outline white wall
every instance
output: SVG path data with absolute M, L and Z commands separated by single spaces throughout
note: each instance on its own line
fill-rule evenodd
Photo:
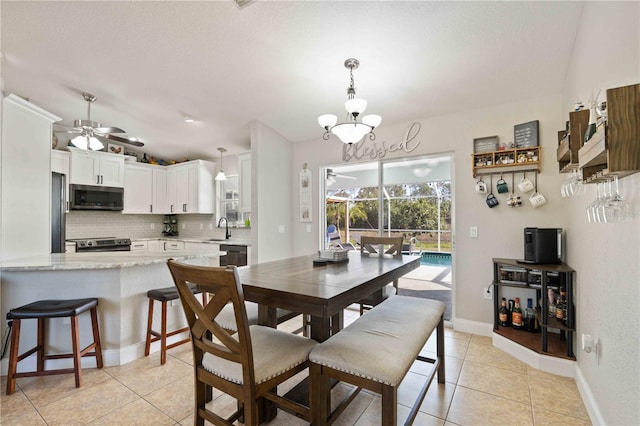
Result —
M 492 282 L 492 257 L 523 258 L 523 228 L 528 226 L 549 227 L 564 227 L 559 186 L 563 178 L 559 174 L 556 160 L 557 130 L 562 128 L 563 118 L 560 95 L 500 106 L 419 120 L 421 128 L 418 138 L 420 145 L 410 154 L 396 152 L 387 154 L 386 158 L 396 158 L 437 153 L 452 152 L 454 156 L 454 163 L 452 168 L 455 209 L 453 220 L 456 242 L 454 274 L 455 296 L 454 318 L 484 323 L 489 327 L 492 322 L 492 303 L 483 299 L 482 289 Z M 540 143 L 542 147 L 542 171 L 538 178 L 539 189 L 548 198 L 548 203 L 538 209 L 533 209 L 526 200 L 522 207 L 515 209 L 507 207 L 503 197 L 499 196 L 501 204 L 491 210 L 485 203 L 484 197 L 476 194 L 474 190 L 476 180 L 472 176 L 471 158 L 474 138 L 498 134 L 500 141 L 508 142 L 513 140 L 513 125 L 540 119 Z M 341 163 L 342 143 L 333 137 L 329 142 L 320 140 L 295 144 L 293 159 L 295 167 L 307 162 L 316 177 L 320 178 L 318 170 L 322 165 Z M 294 251 L 299 254 L 317 251 L 320 222 L 315 216 L 311 234 L 306 233 L 306 224 L 294 223 Z M 376 132 L 379 143 L 384 141 L 386 145 L 402 140 L 411 122 L 394 126 L 383 126 Z M 314 181 L 314 212 L 318 211 L 320 200 L 319 183 Z M 469 239 L 469 226 L 478 226 L 479 238 Z M 297 207 L 298 195 L 294 194 L 293 205 Z M 516 176 L 516 182 L 522 177 L 521 173 Z M 507 183 L 511 186 L 510 175 Z
M 635 215 L 630 223 L 618 224 L 587 224 L 585 208 L 595 197 L 595 186 L 590 184 L 588 193 L 581 197 L 562 200 L 561 206 L 567 223 L 568 263 L 577 270 L 577 333 L 588 333 L 601 341 L 599 363 L 594 353 L 577 352 L 578 366 L 588 389 L 582 395 L 595 401 L 596 412 L 590 413 L 594 423 L 613 424 L 640 424 L 640 173 L 620 180 L 620 191 L 632 203 Z M 587 105 L 592 89 L 594 94 L 603 89 L 599 100 L 605 100 L 605 89 L 640 83 L 640 4 L 636 2 L 611 3 L 607 2 L 587 2 L 584 7 L 563 94 L 564 117 L 578 98 Z
M 291 195 L 293 188 L 297 188 L 297 177 L 292 180 L 292 144 L 276 132 L 263 124 L 256 121 L 251 124 L 252 173 L 252 206 L 251 210 L 252 230 L 252 263 L 272 261 L 290 257 L 292 253 L 292 222 L 294 202 Z M 284 226 L 284 234 L 279 231 L 280 226 Z

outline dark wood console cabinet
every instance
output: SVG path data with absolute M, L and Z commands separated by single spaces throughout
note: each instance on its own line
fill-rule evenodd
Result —
M 574 270 L 566 264 L 535 264 L 521 263 L 514 259 L 493 258 L 494 276 L 493 280 L 494 296 L 494 332 L 521 345 L 541 354 L 567 359 L 575 360 L 574 347 L 576 317 L 574 300 L 575 296 Z M 501 289 L 512 288 L 520 296 L 522 309 L 526 308 L 526 298 L 532 298 L 537 311 L 541 330 L 538 334 L 500 326 L 498 317 L 501 301 Z M 547 290 L 553 287 L 556 291 L 563 285 L 566 289 L 567 311 L 567 325 L 562 321 L 547 315 L 548 305 Z

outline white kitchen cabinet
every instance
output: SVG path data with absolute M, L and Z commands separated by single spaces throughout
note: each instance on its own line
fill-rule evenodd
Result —
M 251 168 L 251 153 L 238 155 L 239 171 L 239 212 L 251 212 L 251 181 L 252 177 Z
M 155 213 L 153 202 L 153 172 L 154 166 L 141 163 L 129 163 L 124 165 L 124 204 L 122 213 L 144 214 Z
M 9 94 L 2 100 L 2 128 L 0 166 L 1 201 L 0 218 L 0 241 L 1 247 L 0 252 L 1 260 L 5 260 L 51 253 L 51 164 L 52 124 L 62 119 L 15 95 Z
M 185 243 L 182 241 L 165 241 L 164 244 L 164 251 L 184 250 L 185 248 Z
M 148 247 L 148 251 L 151 252 L 163 252 L 164 250 L 164 241 L 158 240 L 150 240 L 147 245 Z
M 158 166 L 152 166 L 152 177 L 153 181 L 152 186 L 152 197 L 153 213 L 160 214 L 165 214 L 170 213 L 169 200 L 168 195 L 167 168 Z
M 131 247 L 130 247 L 132 252 L 146 252 L 149 250 L 148 245 L 149 241 L 139 241 L 133 240 L 131 243 Z
M 68 179 L 70 169 L 70 154 L 68 151 L 56 150 L 51 150 L 51 172 L 54 172 L 66 175 Z
M 124 187 L 124 156 L 96 151 L 82 150 L 69 148 L 71 153 L 70 176 L 70 183 L 77 184 L 117 187 Z
M 167 190 L 169 201 L 170 213 L 189 213 L 214 214 L 214 182 L 213 175 L 215 167 L 215 163 L 202 160 L 194 160 L 188 162 L 169 166 L 169 170 L 167 173 Z

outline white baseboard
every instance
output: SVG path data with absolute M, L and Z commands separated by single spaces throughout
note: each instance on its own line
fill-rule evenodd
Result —
M 104 367 L 119 366 L 144 357 L 145 345 L 145 341 L 118 349 L 102 350 Z M 73 368 L 73 360 L 69 358 L 55 359 L 46 361 L 46 370 L 69 368 Z M 37 367 L 36 354 L 33 354 L 18 363 L 18 372 L 35 371 Z M 82 368 L 96 368 L 96 362 L 95 357 L 83 357 L 81 361 Z M 183 332 L 170 337 L 166 340 L 168 345 L 184 339 L 188 337 L 188 332 Z M 8 356 L 0 361 L 0 375 L 6 376 L 8 371 Z M 160 349 L 160 341 L 151 344 L 150 353 L 158 352 Z
M 458 318 L 454 318 L 453 322 L 454 330 L 462 332 L 474 334 L 484 336 L 491 337 L 493 328 L 493 323 L 485 323 L 463 319 Z
M 576 365 L 575 372 L 575 381 L 584 404 L 593 425 L 605 425 L 606 423 L 603 417 L 596 400 L 581 370 L 578 365 Z

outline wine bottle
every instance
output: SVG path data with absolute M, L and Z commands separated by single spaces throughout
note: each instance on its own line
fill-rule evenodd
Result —
M 589 120 L 587 128 L 585 132 L 584 139 L 585 144 L 591 139 L 596 132 L 597 128 L 597 121 L 596 102 L 592 101 L 590 104 Z
M 553 317 L 556 315 L 555 297 L 555 293 L 553 288 L 549 288 L 548 291 L 548 301 L 549 299 L 548 308 L 548 316 Z
M 515 329 L 522 329 L 523 327 L 522 309 L 520 307 L 520 298 L 516 296 L 515 301 L 515 305 L 512 314 L 512 327 Z
M 507 303 L 506 298 L 503 297 L 501 303 L 501 307 L 499 311 L 499 325 L 503 327 L 507 327 L 509 325 L 508 318 L 508 314 Z
M 527 331 L 532 332 L 537 332 L 539 328 L 537 317 L 536 309 L 533 309 L 532 303 L 532 299 L 528 297 L 527 302 L 527 307 L 525 311 L 525 326 Z
M 508 326 L 511 326 L 512 318 L 512 313 L 515 305 L 515 301 L 513 299 L 509 299 L 508 302 L 508 316 L 507 320 L 508 322 Z

